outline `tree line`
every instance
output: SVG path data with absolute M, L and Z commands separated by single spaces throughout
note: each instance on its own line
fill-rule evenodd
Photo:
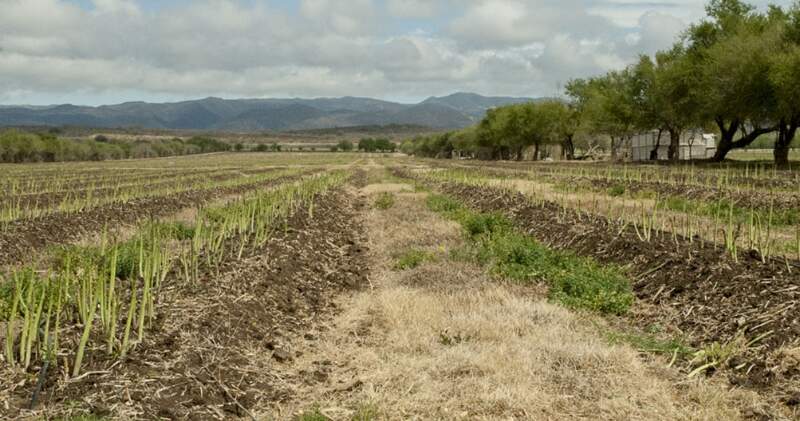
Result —
M 636 133 L 658 131 L 659 145 L 663 136 L 670 160 L 679 160 L 680 137 L 689 130 L 701 129 L 717 133 L 718 143 L 712 161 L 723 161 L 731 150 L 746 147 L 765 138 L 775 138 L 771 143 L 776 164 L 785 165 L 800 122 L 800 1 L 787 8 L 772 5 L 764 13 L 741 0 L 712 0 L 706 7 L 706 18 L 685 30 L 670 48 L 658 52 L 653 56 L 641 55 L 633 65 L 598 76 L 568 81 L 563 99 L 503 107 L 491 110 L 478 125 L 464 130 L 408 140 L 401 146 L 404 152 L 425 156 L 450 156 L 454 150 L 473 154 L 483 150 L 493 159 L 521 159 L 524 149 L 534 147 L 533 160 L 538 158 L 541 145 L 560 144 L 565 159 L 575 158 L 576 139 L 586 148 L 602 139 L 614 159 Z
M 129 141 L 125 140 L 110 139 L 102 135 L 87 139 L 77 139 L 61 138 L 52 133 L 32 133 L 11 129 L 0 132 L 0 162 L 13 163 L 80 161 L 95 161 L 121 159 L 161 157 L 227 151 L 231 149 L 230 145 L 213 138 L 198 136 L 187 139 L 153 139 Z

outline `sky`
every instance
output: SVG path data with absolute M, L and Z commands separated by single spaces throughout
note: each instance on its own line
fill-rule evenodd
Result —
M 0 104 L 61 104 L 99 105 L 135 101 L 162 102 L 209 97 L 237 98 L 365 96 L 408 103 L 455 92 L 474 92 L 486 95 L 558 96 L 569 79 L 594 75 L 626 66 L 641 55 L 669 47 L 686 27 L 704 16 L 704 1 L 687 0 L 197 0 L 0 0 Z M 776 0 L 776 4 L 788 4 L 789 0 Z M 754 3 L 763 8 L 764 0 Z

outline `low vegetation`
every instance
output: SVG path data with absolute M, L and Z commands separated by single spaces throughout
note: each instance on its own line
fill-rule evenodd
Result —
M 377 196 L 377 197 L 374 201 L 374 206 L 378 209 L 385 210 L 391 208 L 395 202 L 395 198 L 393 194 L 389 192 L 383 192 Z
M 393 267 L 398 270 L 402 270 L 413 269 L 426 262 L 436 260 L 436 257 L 433 253 L 415 248 L 416 249 L 411 249 L 401 254 L 397 257 L 396 262 Z
M 82 161 L 98 161 L 120 159 L 161 157 L 225 151 L 231 150 L 230 145 L 208 137 L 194 137 L 187 139 L 175 138 L 171 140 L 141 140 L 131 141 L 110 139 L 101 135 L 91 139 L 74 139 L 60 138 L 50 133 L 28 133 L 16 130 L 7 130 L 0 133 L 0 162 L 7 163 Z
M 458 202 L 446 196 L 430 195 L 428 205 L 431 209 L 459 222 L 471 240 L 466 251 L 459 253 L 462 257 L 466 256 L 484 265 L 489 265 L 494 273 L 501 277 L 522 282 L 540 281 L 549 284 L 551 298 L 571 308 L 587 309 L 610 314 L 624 314 L 633 302 L 633 296 L 629 283 L 620 269 L 601 265 L 587 259 L 549 249 L 527 236 L 516 231 L 512 223 L 502 215 L 478 213 L 471 211 Z

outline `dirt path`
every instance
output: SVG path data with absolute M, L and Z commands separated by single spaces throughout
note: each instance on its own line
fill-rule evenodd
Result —
M 754 393 L 726 389 L 705 380 L 691 380 L 667 367 L 667 362 L 642 356 L 628 346 L 610 345 L 597 333 L 594 316 L 576 314 L 547 302 L 541 287 L 511 285 L 487 277 L 481 268 L 448 258 L 450 251 L 462 246 L 461 228 L 426 209 L 425 194 L 394 184 L 372 184 L 360 190 L 371 204 L 382 194 L 392 193 L 395 202 L 386 210 L 371 208 L 364 216 L 370 252 L 370 288 L 341 297 L 338 306 L 343 312 L 305 337 L 306 341 L 298 346 L 300 356 L 275 375 L 288 381 L 286 386 L 293 391 L 290 399 L 259 412 L 256 418 L 313 420 L 428 419 L 670 419 L 722 420 L 739 419 L 763 413 L 763 404 Z M 401 270 L 397 266 L 411 249 L 426 257 L 418 266 Z

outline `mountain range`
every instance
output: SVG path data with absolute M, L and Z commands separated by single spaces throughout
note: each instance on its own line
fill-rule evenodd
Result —
M 359 126 L 400 124 L 422 126 L 439 129 L 448 129 L 466 127 L 479 121 L 488 109 L 504 105 L 536 101 L 532 98 L 502 97 L 488 97 L 470 93 L 457 93 L 442 97 L 431 97 L 417 104 L 405 104 L 368 98 L 352 97 L 304 99 L 230 99 L 210 98 L 171 103 L 130 102 L 96 107 L 71 105 L 35 106 L 0 106 L 0 126 L 71 126 L 105 128 L 133 128 L 245 132 L 301 130 Z

